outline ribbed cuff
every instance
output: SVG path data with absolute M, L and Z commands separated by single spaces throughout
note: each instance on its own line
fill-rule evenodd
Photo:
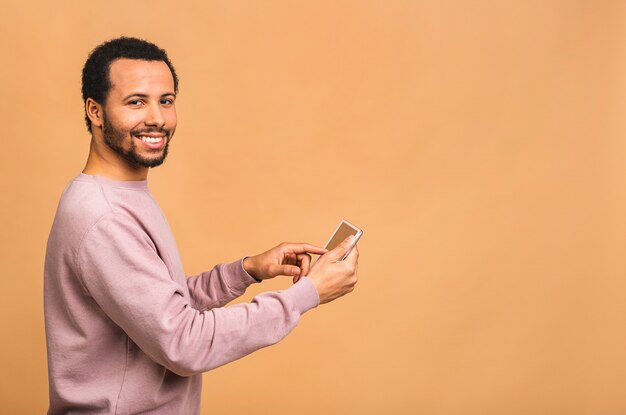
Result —
M 222 274 L 231 291 L 242 294 L 244 293 L 248 286 L 257 281 L 247 273 L 243 267 L 243 260 L 241 259 L 230 263 L 220 264 Z
M 320 303 L 320 299 L 317 290 L 311 280 L 306 277 L 302 277 L 298 282 L 286 290 L 293 296 L 296 310 L 301 314 L 303 314 L 309 310 L 317 307 Z

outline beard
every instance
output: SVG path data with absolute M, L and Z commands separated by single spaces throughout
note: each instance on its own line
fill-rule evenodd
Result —
M 132 129 L 128 131 L 116 128 L 108 119 L 105 112 L 103 115 L 103 136 L 105 144 L 111 149 L 127 161 L 133 165 L 137 165 L 148 168 L 159 166 L 164 162 L 168 154 L 169 144 L 173 131 L 160 128 L 152 128 Z M 142 133 L 153 133 L 155 132 L 161 133 L 165 135 L 164 139 L 165 141 L 164 148 L 153 157 L 146 157 L 141 155 L 137 150 L 137 146 L 134 138 Z M 129 148 L 125 149 L 123 144 L 128 136 L 130 139 Z

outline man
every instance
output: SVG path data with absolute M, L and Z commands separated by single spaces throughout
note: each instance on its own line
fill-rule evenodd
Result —
M 284 243 L 264 253 L 231 263 L 219 265 L 207 272 L 186 278 L 174 239 L 162 212 L 148 190 L 147 177 L 150 168 L 160 165 L 166 157 L 176 126 L 177 75 L 165 52 L 149 42 L 133 38 L 118 38 L 102 44 L 92 51 L 83 70 L 83 95 L 87 125 L 92 137 L 88 159 L 84 171 L 69 184 L 62 195 L 48 241 L 45 265 L 45 311 L 50 390 L 50 413 L 197 414 L 200 407 L 201 373 L 237 359 L 280 340 L 294 328 L 302 314 L 320 304 L 331 301 L 353 290 L 355 284 L 358 253 L 355 248 L 345 261 L 339 261 L 350 245 L 350 239 L 331 252 L 305 243 Z M 294 277 L 294 285 L 284 291 L 259 294 L 249 303 L 223 307 L 231 300 L 243 294 L 248 285 L 280 275 Z M 311 268 L 310 254 L 323 254 Z

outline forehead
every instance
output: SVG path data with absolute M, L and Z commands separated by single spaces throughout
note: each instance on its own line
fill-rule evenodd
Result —
M 170 70 L 166 63 L 162 61 L 150 61 L 124 58 L 113 61 L 110 66 L 109 73 L 109 77 L 111 84 L 110 94 L 117 93 L 127 95 L 131 93 L 153 94 L 174 93 L 174 81 Z

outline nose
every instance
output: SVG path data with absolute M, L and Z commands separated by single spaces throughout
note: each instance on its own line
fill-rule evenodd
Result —
M 158 103 L 150 105 L 146 118 L 145 124 L 149 126 L 154 126 L 160 128 L 164 127 L 165 120 L 162 109 Z

